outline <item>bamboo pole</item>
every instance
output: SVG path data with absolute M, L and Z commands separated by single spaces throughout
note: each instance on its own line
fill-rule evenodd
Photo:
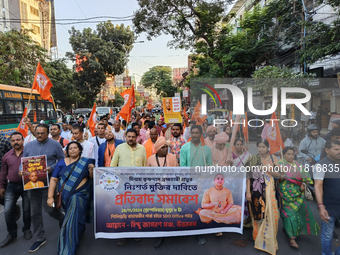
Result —
M 30 104 L 31 98 L 33 91 L 33 87 L 32 85 L 31 90 L 28 102 L 27 107 L 26 116 L 24 117 L 27 117 Z

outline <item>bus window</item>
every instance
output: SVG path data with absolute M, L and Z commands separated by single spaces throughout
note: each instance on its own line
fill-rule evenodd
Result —
M 0 102 L 0 113 L 1 115 L 4 114 L 3 107 L 3 103 L 1 99 Z
M 36 111 L 35 104 L 34 102 L 30 102 L 30 106 L 28 110 L 28 114 L 27 115 L 31 122 L 33 122 L 34 118 L 34 111 Z M 28 102 L 25 102 L 25 107 L 27 107 Z
M 54 116 L 55 114 L 53 105 L 49 103 L 47 103 L 47 113 L 48 119 L 54 119 Z
M 5 105 L 6 113 L 9 114 L 15 114 L 14 102 L 12 101 L 5 101 Z
M 22 114 L 23 112 L 22 106 L 22 102 L 20 101 L 16 101 L 15 104 L 15 110 L 16 114 Z

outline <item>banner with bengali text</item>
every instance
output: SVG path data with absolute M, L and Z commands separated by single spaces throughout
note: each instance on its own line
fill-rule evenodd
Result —
M 242 233 L 242 228 L 246 182 L 245 173 L 240 172 L 216 174 L 196 172 L 194 168 L 184 167 L 169 168 L 171 167 L 156 167 L 140 168 L 136 167 L 126 168 L 118 168 L 96 168 L 94 172 L 94 194 L 95 238 L 107 238 L 111 239 L 126 238 L 161 237 L 195 235 L 224 232 L 231 232 Z

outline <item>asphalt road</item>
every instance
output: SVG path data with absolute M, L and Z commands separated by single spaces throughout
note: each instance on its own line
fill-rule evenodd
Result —
M 204 255 L 209 254 L 213 255 L 228 254 L 267 254 L 263 252 L 256 250 L 253 246 L 252 234 L 251 229 L 244 229 L 243 235 L 231 233 L 225 233 L 220 238 L 212 234 L 206 235 L 207 243 L 204 245 L 199 245 L 195 237 L 191 236 L 166 238 L 161 246 L 157 250 L 153 246 L 154 238 L 146 238 L 137 243 L 134 239 L 129 239 L 124 246 L 117 246 L 115 240 L 103 239 L 94 239 L 94 235 L 93 224 L 89 224 L 81 240 L 80 249 L 77 255 L 102 254 L 111 254 L 130 255 L 135 254 L 144 255 L 166 255 L 183 254 Z M 279 248 L 277 255 L 289 254 L 306 255 L 317 254 L 321 254 L 321 245 L 320 236 L 299 236 L 297 242 L 300 247 L 299 249 L 294 249 L 289 246 L 288 238 L 282 230 L 282 222 L 280 219 L 278 235 L 277 237 Z M 57 243 L 59 231 L 58 222 L 43 212 L 44 220 L 44 225 L 47 238 L 47 243 L 38 250 L 35 254 L 57 254 Z M 35 240 L 35 236 L 30 240 L 25 240 L 21 231 L 23 225 L 22 218 L 18 221 L 18 237 L 9 246 L 0 249 L 0 255 L 19 255 L 29 254 L 28 250 Z M 5 240 L 7 233 L 6 226 L 4 218 L 4 214 L 0 207 L 0 241 Z M 315 200 L 309 203 L 314 215 L 320 227 L 320 220 Z M 340 245 L 338 240 L 333 239 L 333 244 L 334 248 Z M 252 143 L 249 148 L 251 152 L 255 153 L 255 145 Z M 340 229 L 335 229 L 335 231 L 340 238 Z

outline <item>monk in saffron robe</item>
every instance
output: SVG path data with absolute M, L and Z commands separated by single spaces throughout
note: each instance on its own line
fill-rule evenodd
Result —
M 227 143 L 229 139 L 229 137 L 225 132 L 221 132 L 221 133 L 215 136 L 214 143 L 211 147 L 213 165 L 224 166 L 226 166 L 231 165 L 232 161 L 228 160 L 228 150 L 226 146 Z
M 143 144 L 146 150 L 147 158 L 148 158 L 156 153 L 155 146 L 155 144 L 158 138 L 158 134 L 156 129 L 154 128 L 153 127 L 150 131 L 150 138 L 146 141 Z
M 178 166 L 176 155 L 168 153 L 168 144 L 165 138 L 163 137 L 159 137 L 155 144 L 155 146 L 156 154 L 155 154 L 151 156 L 147 159 L 146 166 L 155 167 L 174 167 Z
M 204 139 L 205 144 L 210 147 L 214 145 L 215 145 L 215 144 L 214 140 L 217 133 L 217 129 L 212 125 L 210 126 L 206 129 L 207 134 L 207 138 Z
M 37 171 L 32 171 L 29 176 L 29 179 L 30 181 L 24 185 L 24 190 L 27 190 L 36 188 L 40 188 L 45 186 L 43 182 L 42 181 L 38 181 L 38 176 Z
M 215 185 L 211 188 L 205 191 L 203 197 L 201 206 L 203 209 L 199 210 L 199 214 L 201 221 L 208 224 L 213 220 L 218 223 L 233 224 L 239 224 L 241 221 L 242 207 L 238 205 L 233 205 L 233 199 L 231 191 L 223 186 L 225 181 L 223 174 L 217 174 L 214 179 Z

